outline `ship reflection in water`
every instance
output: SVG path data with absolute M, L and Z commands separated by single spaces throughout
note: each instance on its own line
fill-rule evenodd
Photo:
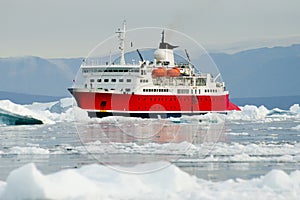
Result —
M 86 123 L 81 122 L 77 124 L 77 130 L 81 141 L 89 154 L 99 162 L 114 168 L 118 170 L 133 173 L 142 173 L 156 170 L 166 166 L 166 163 L 174 163 L 181 159 L 202 159 L 210 155 L 215 143 L 221 141 L 225 141 L 226 137 L 224 136 L 225 128 L 225 123 L 224 116 L 215 114 L 217 115 L 205 115 L 194 117 L 186 117 L 166 119 L 148 119 L 117 117 L 110 117 L 96 120 L 92 122 Z M 150 162 L 159 162 L 164 161 L 161 165 L 152 167 L 147 165 L 148 169 L 135 169 L 133 165 Z

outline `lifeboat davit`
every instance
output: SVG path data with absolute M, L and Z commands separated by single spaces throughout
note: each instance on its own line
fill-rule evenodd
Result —
M 173 68 L 168 70 L 167 71 L 167 76 L 170 77 L 176 77 L 180 75 L 180 69 L 176 67 Z
M 152 76 L 155 78 L 156 77 L 163 77 L 167 75 L 167 70 L 165 68 L 161 67 L 156 69 L 155 68 L 152 72 Z

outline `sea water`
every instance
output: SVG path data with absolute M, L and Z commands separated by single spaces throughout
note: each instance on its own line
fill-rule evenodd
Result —
M 12 199 L 20 197 L 37 198 L 98 198 L 119 199 L 142 198 L 151 199 L 156 197 L 175 198 L 203 199 L 222 198 L 238 198 L 244 194 L 247 199 L 258 197 L 266 199 L 270 198 L 297 199 L 300 189 L 300 121 L 300 112 L 299 105 L 294 105 L 288 110 L 273 109 L 268 111 L 265 107 L 244 106 L 241 112 L 232 112 L 227 115 L 211 114 L 207 117 L 184 117 L 177 119 L 141 119 L 135 118 L 113 117 L 102 119 L 90 119 L 82 114 L 76 114 L 77 108 L 61 106 L 59 110 L 56 103 L 44 105 L 40 104 L 33 104 L 26 107 L 55 122 L 42 125 L 32 125 L 10 126 L 4 124 L 0 125 L 0 198 L 12 197 Z M 85 187 L 78 189 L 79 193 L 74 192 L 73 196 L 67 192 L 68 184 L 64 185 L 64 181 L 81 181 L 78 175 L 90 184 L 90 190 Z M 24 191 L 18 187 L 24 182 L 25 175 L 30 173 L 28 183 L 32 191 Z M 59 196 L 52 188 L 59 183 L 66 190 Z M 136 188 L 123 193 L 118 188 L 126 186 L 126 182 Z M 204 133 L 199 136 L 192 135 L 187 137 L 188 133 Z M 74 119 L 74 115 L 81 117 L 81 121 Z M 57 109 L 51 112 L 53 105 Z M 67 176 L 71 171 L 74 176 Z M 168 133 L 175 132 L 175 136 Z M 166 187 L 164 191 L 159 187 Z M 56 177 L 65 177 L 63 180 Z M 100 188 L 106 188 L 103 192 Z

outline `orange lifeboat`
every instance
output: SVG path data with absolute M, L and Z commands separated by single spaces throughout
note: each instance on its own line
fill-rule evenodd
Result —
M 180 75 L 180 69 L 176 67 L 173 68 L 168 70 L 167 72 L 167 76 L 170 77 L 176 77 Z
M 152 72 L 152 76 L 155 78 L 156 77 L 163 77 L 167 75 L 167 70 L 165 68 L 161 67 L 156 69 L 155 68 Z

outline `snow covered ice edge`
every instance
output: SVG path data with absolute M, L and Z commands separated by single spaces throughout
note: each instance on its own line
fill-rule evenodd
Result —
M 43 103 L 34 103 L 30 105 L 19 105 L 12 102 L 8 100 L 0 100 L 0 124 L 6 123 L 1 120 L 1 113 L 3 113 L 14 116 L 20 116 L 29 117 L 40 120 L 45 124 L 52 124 L 56 122 L 67 121 L 72 121 L 76 120 L 74 116 L 79 119 L 85 121 L 97 121 L 94 119 L 90 119 L 87 115 L 87 113 L 76 106 L 73 106 L 74 103 L 73 98 L 64 98 L 59 101 L 55 102 Z M 300 108 L 299 104 L 293 104 L 289 110 L 282 110 L 277 108 L 270 110 L 263 106 L 258 107 L 252 105 L 248 105 L 241 107 L 241 111 L 230 111 L 226 117 L 226 120 L 237 121 L 256 121 L 267 122 L 271 120 L 275 117 L 280 118 L 296 118 L 300 119 Z M 110 118 L 106 118 L 102 119 L 98 119 L 98 121 L 105 121 L 112 119 Z

